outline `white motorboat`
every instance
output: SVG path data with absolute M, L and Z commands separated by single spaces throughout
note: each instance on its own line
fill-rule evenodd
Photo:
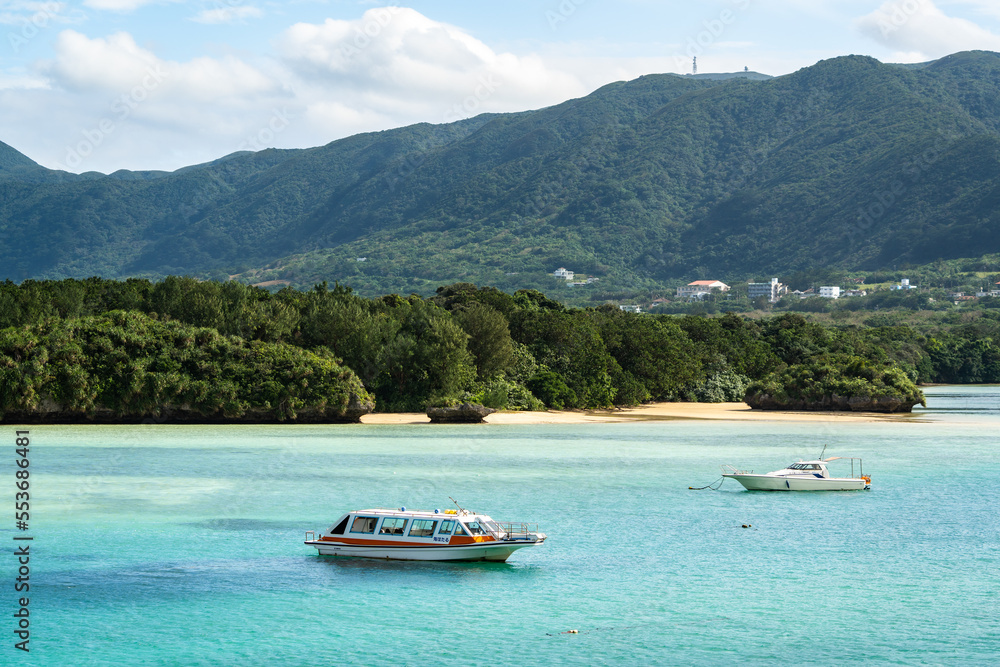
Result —
M 396 509 L 379 508 L 353 511 L 344 515 L 325 531 L 307 531 L 305 544 L 315 547 L 322 556 L 346 556 L 401 560 L 461 561 L 485 561 L 504 562 L 515 550 L 544 543 L 546 536 L 533 524 L 496 522 L 489 516 L 466 510 L 408 510 L 404 507 Z
M 734 479 L 739 482 L 748 490 L 796 491 L 827 491 L 870 490 L 871 478 L 863 473 L 861 458 L 839 457 L 831 457 L 826 459 L 799 461 L 791 464 L 785 468 L 764 474 L 756 474 L 751 471 L 741 470 L 729 465 L 723 466 L 723 477 Z M 851 477 L 832 477 L 826 464 L 835 460 L 851 461 Z

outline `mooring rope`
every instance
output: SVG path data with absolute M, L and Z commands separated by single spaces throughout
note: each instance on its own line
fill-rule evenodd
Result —
M 701 487 L 689 487 L 690 490 L 706 490 L 704 489 L 716 490 L 720 487 L 725 480 L 725 477 L 720 477 L 719 479 L 714 481 L 708 485 Z M 712 486 L 717 484 L 718 482 L 718 486 Z

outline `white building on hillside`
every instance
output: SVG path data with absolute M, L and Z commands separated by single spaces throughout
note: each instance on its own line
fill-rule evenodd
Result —
M 777 302 L 781 296 L 787 293 L 788 289 L 787 285 L 778 282 L 778 278 L 772 278 L 771 283 L 748 283 L 748 296 L 751 300 L 762 296 L 767 297 L 771 303 Z
M 841 290 L 839 286 L 821 286 L 820 289 L 819 296 L 824 298 L 837 299 L 841 296 Z
M 557 278 L 560 278 L 569 281 L 573 280 L 575 273 L 564 268 L 560 267 L 551 274 L 552 275 Z

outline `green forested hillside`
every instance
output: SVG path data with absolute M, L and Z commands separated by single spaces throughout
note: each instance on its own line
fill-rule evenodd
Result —
M 422 291 L 456 280 L 471 280 L 509 289 L 547 286 L 545 274 L 560 266 L 601 278 L 600 288 L 650 287 L 707 275 L 759 277 L 824 266 L 869 269 L 1000 252 L 1000 54 L 968 51 L 919 67 L 898 67 L 855 55 L 829 60 L 790 75 L 765 80 L 697 78 L 658 74 L 604 87 L 589 96 L 537 111 L 483 116 L 447 125 L 421 125 L 352 137 L 310 150 L 243 153 L 169 174 L 70 175 L 41 169 L 6 145 L 0 154 L 0 278 L 187 274 L 220 277 L 238 273 L 249 281 L 283 280 L 304 286 L 319 280 L 339 280 L 367 294 Z

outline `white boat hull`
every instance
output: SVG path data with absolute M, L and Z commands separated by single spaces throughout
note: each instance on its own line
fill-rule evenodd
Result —
M 352 545 L 330 541 L 315 540 L 304 543 L 317 549 L 320 555 L 328 556 L 369 558 L 399 560 L 443 561 L 479 561 L 504 562 L 518 549 L 539 544 L 544 540 L 531 541 L 525 540 L 483 542 L 474 544 L 450 546 L 446 545 L 411 546 L 371 545 Z
M 731 474 L 727 473 L 722 476 L 734 479 L 739 482 L 748 490 L 789 491 L 832 491 L 865 490 L 870 488 L 869 482 L 861 478 L 824 478 L 801 476 L 774 476 L 759 474 Z

